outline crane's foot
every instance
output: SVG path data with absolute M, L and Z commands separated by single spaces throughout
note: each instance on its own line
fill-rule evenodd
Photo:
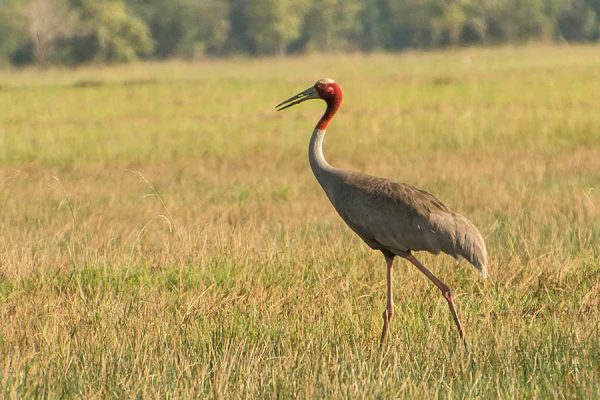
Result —
M 392 318 L 393 314 L 393 310 L 386 309 L 383 313 L 383 327 L 381 335 L 380 343 L 380 347 L 382 347 L 386 340 L 388 335 L 390 322 Z
M 447 300 L 450 311 L 458 331 L 461 338 L 465 343 L 466 345 L 466 340 L 465 338 L 463 329 L 454 304 L 451 293 L 449 288 L 446 287 L 446 289 L 441 291 L 443 295 L 446 300 Z
M 451 293 L 449 289 L 442 291 L 443 296 L 447 300 L 449 308 L 460 337 L 462 340 L 464 345 L 467 350 L 469 349 L 469 345 L 466 338 L 462 325 L 457 313 L 452 297 Z

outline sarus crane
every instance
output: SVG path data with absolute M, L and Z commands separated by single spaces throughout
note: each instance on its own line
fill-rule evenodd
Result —
M 340 107 L 343 95 L 340 87 L 332 78 L 319 79 L 313 86 L 275 106 L 279 111 L 311 99 L 323 99 L 327 108 L 317 124 L 310 139 L 308 152 L 309 162 L 314 175 L 332 204 L 346 224 L 370 247 L 381 252 L 385 258 L 387 270 L 387 301 L 383 316 L 383 326 L 380 342 L 381 346 L 386 340 L 394 310 L 392 287 L 393 260 L 397 256 L 408 260 L 436 285 L 447 302 L 452 316 L 461 338 L 466 342 L 463 329 L 454 304 L 450 288 L 417 260 L 413 251 L 427 251 L 434 254 L 443 252 L 454 257 L 467 260 L 486 277 L 487 273 L 487 253 L 484 239 L 474 224 L 465 217 L 452 211 L 432 194 L 404 183 L 399 183 L 386 179 L 338 169 L 329 164 L 323 155 L 323 143 L 327 127 Z

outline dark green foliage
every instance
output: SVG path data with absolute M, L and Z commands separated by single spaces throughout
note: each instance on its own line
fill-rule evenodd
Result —
M 0 64 L 9 60 L 16 64 L 21 64 L 26 59 L 32 57 L 32 46 L 27 33 L 27 22 L 24 16 L 17 12 L 21 6 L 20 1 L 12 0 L 0 1 Z
M 176 56 L 193 57 L 198 52 L 206 52 L 217 54 L 222 52 L 228 35 L 229 27 L 229 2 L 217 0 L 158 0 L 151 2 L 144 0 L 128 0 L 128 5 L 132 13 L 139 16 L 148 26 L 155 44 L 152 56 L 161 59 Z
M 340 50 L 397 50 L 405 48 L 431 48 L 461 45 L 528 42 L 533 40 L 579 42 L 600 40 L 600 0 L 402 0 L 252 0 L 108 0 L 104 1 L 82 0 L 7 0 L 0 3 L 0 63 L 9 61 L 18 65 L 35 61 L 39 63 L 76 64 L 90 61 L 121 62 L 143 57 L 162 59 L 177 57 L 188 58 L 234 54 L 283 54 L 293 52 Z M 57 25 L 44 21 L 65 21 Z
M 563 10 L 558 21 L 558 27 L 560 36 L 568 41 L 585 41 L 598 40 L 600 32 L 598 22 L 598 13 L 600 10 L 600 1 L 581 1 L 570 1 Z
M 153 42 L 149 34 L 147 25 L 138 17 L 132 13 L 128 13 L 123 0 L 107 0 L 100 2 L 93 0 L 72 0 L 72 3 L 79 15 L 76 32 L 67 42 L 70 47 L 70 54 L 83 56 L 83 60 L 76 58 L 69 60 L 74 63 L 91 59 L 113 62 L 128 61 L 151 52 L 153 47 Z
M 282 54 L 286 52 L 288 45 L 298 38 L 301 34 L 302 20 L 306 12 L 307 0 L 261 0 L 249 1 L 231 0 L 231 22 L 236 28 L 231 39 L 233 44 L 233 49 L 254 54 Z

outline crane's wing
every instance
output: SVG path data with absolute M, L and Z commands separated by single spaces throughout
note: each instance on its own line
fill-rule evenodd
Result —
M 487 254 L 483 238 L 475 226 L 466 218 L 452 211 L 432 194 L 409 185 L 371 176 L 349 172 L 344 172 L 341 177 L 338 193 L 333 204 L 340 215 L 349 226 L 372 248 L 387 251 L 397 255 L 406 255 L 412 250 L 416 251 L 423 250 L 436 254 L 441 251 L 452 256 L 466 259 L 486 275 Z

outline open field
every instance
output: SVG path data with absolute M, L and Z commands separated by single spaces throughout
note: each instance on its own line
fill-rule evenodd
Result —
M 4 397 L 188 397 L 241 398 L 251 397 L 446 398 L 590 398 L 600 396 L 600 47 L 535 47 L 478 49 L 396 55 L 346 56 L 338 55 L 283 59 L 212 61 L 46 70 L 0 71 L 0 387 Z M 344 106 L 330 127 L 325 152 L 331 164 L 407 182 L 434 193 L 450 207 L 470 217 L 486 237 L 490 259 L 490 279 L 484 282 L 473 268 L 445 256 L 420 255 L 420 259 L 452 287 L 471 347 L 469 353 L 462 347 L 442 296 L 414 267 L 397 259 L 395 273 L 397 309 L 388 344 L 380 353 L 378 343 L 385 300 L 385 263 L 342 223 L 311 174 L 306 155 L 309 135 L 324 106 L 316 100 L 277 114 L 273 106 L 325 76 L 335 77 L 345 91 Z

